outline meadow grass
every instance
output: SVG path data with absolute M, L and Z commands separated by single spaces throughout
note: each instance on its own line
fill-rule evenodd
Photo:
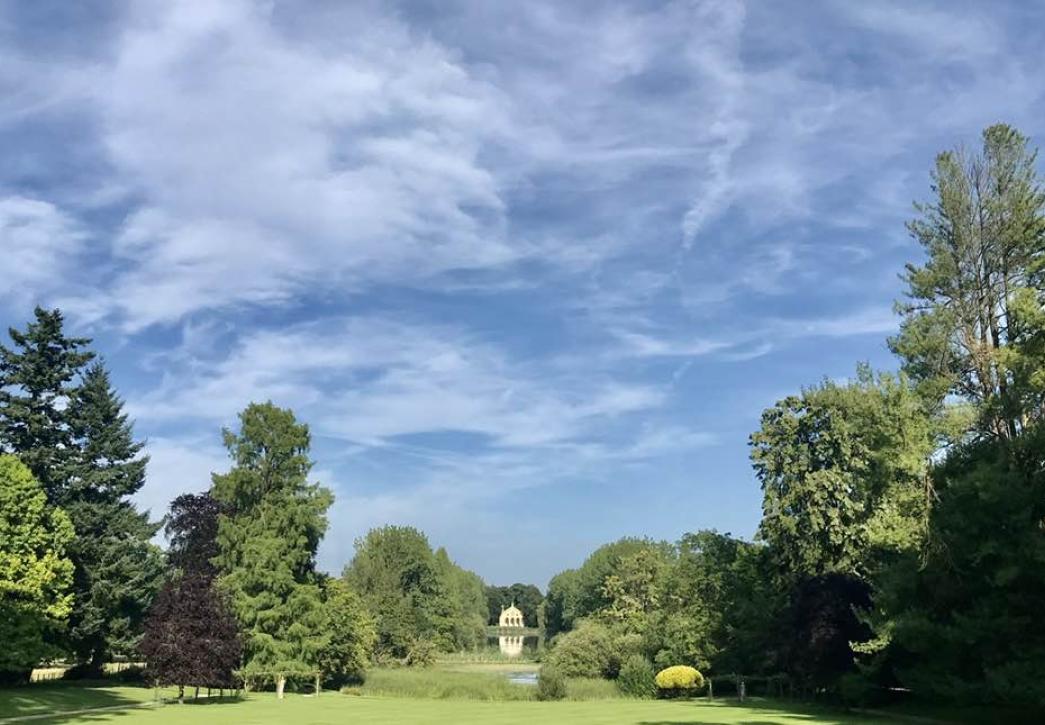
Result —
M 738 724 L 749 723 L 790 725 L 820 723 L 836 724 L 896 722 L 889 719 L 864 718 L 768 701 L 751 701 L 741 706 L 725 701 L 650 701 L 622 699 L 560 702 L 447 700 L 364 696 L 353 697 L 331 692 L 315 698 L 293 694 L 279 702 L 272 693 L 255 693 L 241 700 L 203 701 L 181 705 L 175 704 L 64 716 L 35 721 L 40 725 L 95 723 L 118 723 L 122 725 L 228 725 L 232 723 L 251 725 L 342 725 L 347 722 L 363 725 L 531 725 L 536 722 L 558 725 L 701 725 L 705 723 Z M 132 702 L 141 696 L 143 688 L 112 688 L 121 699 Z M 28 693 L 42 693 L 35 687 L 21 688 Z
M 509 683 L 506 674 L 479 670 L 457 671 L 437 667 L 425 669 L 400 668 L 396 669 L 374 669 L 368 673 L 366 681 L 362 686 L 348 689 L 349 693 L 390 697 L 432 699 L 444 700 L 450 699 L 486 701 L 515 701 L 532 699 L 534 687 Z

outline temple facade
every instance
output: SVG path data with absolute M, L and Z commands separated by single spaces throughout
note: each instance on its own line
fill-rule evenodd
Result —
M 513 603 L 511 606 L 502 609 L 499 619 L 499 628 L 521 628 L 525 627 L 524 619 L 524 615 Z

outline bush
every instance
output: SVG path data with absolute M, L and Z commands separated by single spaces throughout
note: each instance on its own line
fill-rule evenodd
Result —
M 655 677 L 653 667 L 647 659 L 640 655 L 632 655 L 625 660 L 620 669 L 617 681 L 617 687 L 625 695 L 638 698 L 652 698 L 656 693 Z
M 435 664 L 437 656 L 437 649 L 435 645 L 431 640 L 425 639 L 416 639 L 412 644 L 403 663 L 411 667 L 428 667 Z
M 567 693 L 567 681 L 565 675 L 553 666 L 545 665 L 541 667 L 536 688 L 536 698 L 543 701 L 558 700 L 566 699 Z
M 688 693 L 703 687 L 704 679 L 700 672 L 689 666 L 675 665 L 662 670 L 656 674 L 654 681 L 659 693 L 664 696 L 674 696 Z
M 576 629 L 558 636 L 545 661 L 567 677 L 614 677 L 619 667 L 619 658 L 612 635 L 606 627 L 592 622 L 581 622 Z

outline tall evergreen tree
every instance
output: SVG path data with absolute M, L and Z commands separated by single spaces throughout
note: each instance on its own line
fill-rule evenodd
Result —
M 232 606 L 246 636 L 245 675 L 274 676 L 280 697 L 287 677 L 315 670 L 324 644 L 322 598 L 315 569 L 316 550 L 327 526 L 326 511 L 334 500 L 330 491 L 306 480 L 312 465 L 309 455 L 310 437 L 307 425 L 298 423 L 290 410 L 281 409 L 270 403 L 249 405 L 240 415 L 240 432 L 224 431 L 224 441 L 234 465 L 227 474 L 214 474 L 212 495 L 229 509 L 219 520 L 217 563 L 222 574 L 221 587 L 231 595 Z
M 140 454 L 144 444 L 134 440 L 132 428 L 102 364 L 96 363 L 87 368 L 80 386 L 74 390 L 66 413 L 73 450 L 63 468 L 65 483 L 58 501 L 68 512 L 79 535 L 69 551 L 76 565 L 75 596 L 69 631 L 71 648 L 78 659 L 97 672 L 111 654 L 131 654 L 137 643 L 148 607 L 159 586 L 164 566 L 161 550 L 149 542 L 159 529 L 159 524 L 150 523 L 147 513 L 139 513 L 127 498 L 142 488 L 148 459 Z
M 43 487 L 51 504 L 62 503 L 66 481 L 65 472 L 67 461 L 74 451 L 70 428 L 67 423 L 67 406 L 75 389 L 74 380 L 94 356 L 86 347 L 91 341 L 86 338 L 66 337 L 63 328 L 63 316 L 59 310 L 47 310 L 37 307 L 34 311 L 35 321 L 29 324 L 24 332 L 12 328 L 8 331 L 14 347 L 0 346 L 0 450 L 15 454 L 24 462 Z
M 1045 396 L 1045 372 L 1041 363 L 1043 328 L 1042 304 L 1045 299 L 1045 190 L 1035 171 L 1036 154 L 1027 138 L 1011 127 L 1000 124 L 984 129 L 982 152 L 972 156 L 961 150 L 940 153 L 933 174 L 934 201 L 916 206 L 920 216 L 907 225 L 926 253 L 924 264 L 906 266 L 907 300 L 897 305 L 904 318 L 900 334 L 890 342 L 894 351 L 903 359 L 906 372 L 919 383 L 922 390 L 941 403 L 950 394 L 975 404 L 980 414 L 980 432 L 1011 438 L 1033 418 L 1041 418 Z

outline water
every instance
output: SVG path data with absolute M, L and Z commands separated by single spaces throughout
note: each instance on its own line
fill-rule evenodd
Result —
M 488 638 L 491 645 L 495 640 L 501 654 L 510 657 L 534 656 L 537 652 L 541 643 L 541 638 L 536 635 L 502 635 Z
M 538 672 L 513 672 L 507 673 L 508 681 L 512 684 L 527 686 L 534 686 L 537 684 Z

